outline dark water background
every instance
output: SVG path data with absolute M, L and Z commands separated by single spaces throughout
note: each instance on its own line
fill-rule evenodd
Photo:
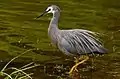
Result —
M 66 72 L 70 71 L 69 70 L 68 66 L 73 67 L 71 66 L 75 64 L 74 63 L 72 59 L 69 59 L 69 61 L 66 61 L 64 56 L 56 47 L 48 45 L 50 44 L 50 40 L 48 38 L 47 34 L 47 30 L 51 16 L 52 15 L 48 15 L 43 17 L 39 19 L 35 19 L 39 14 L 43 12 L 45 8 L 52 4 L 59 5 L 61 9 L 61 14 L 59 26 L 60 29 L 77 29 L 75 28 L 85 29 L 101 33 L 101 37 L 100 35 L 101 40 L 107 49 L 110 51 L 109 54 L 102 56 L 90 56 L 90 61 L 86 62 L 84 66 L 81 66 L 79 70 L 81 78 L 84 79 L 120 79 L 120 1 L 118 0 L 62 0 L 58 1 L 54 0 L 1 0 L 0 3 L 0 65 L 1 69 L 4 65 L 7 62 L 12 58 L 29 49 L 35 49 L 34 51 L 27 53 L 16 60 L 11 65 L 15 67 L 20 67 L 18 66 L 24 65 L 24 63 L 32 62 L 32 61 L 36 63 L 41 63 L 44 65 L 39 68 L 36 68 L 32 70 L 30 70 L 34 72 L 34 79 L 51 79 L 55 79 L 59 76 L 66 78 L 67 77 Z M 59 57 L 64 57 L 58 60 L 52 60 L 55 58 L 61 58 Z M 47 67 L 47 69 L 44 73 L 44 67 Z M 61 68 L 56 68 L 56 67 L 60 67 Z M 45 63 L 43 62 L 46 61 Z M 60 72 L 58 71 L 61 70 Z

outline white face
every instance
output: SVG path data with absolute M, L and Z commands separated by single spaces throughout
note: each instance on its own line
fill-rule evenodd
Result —
M 53 7 L 49 7 L 46 9 L 47 13 L 54 13 L 55 11 L 54 12 Z

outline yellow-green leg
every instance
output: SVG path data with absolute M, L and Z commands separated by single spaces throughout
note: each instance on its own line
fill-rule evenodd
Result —
M 76 57 L 75 60 L 76 64 L 73 66 L 69 72 L 69 75 L 73 75 L 72 74 L 74 70 L 78 72 L 77 67 L 78 66 L 88 60 L 90 58 L 87 56 L 83 56 L 79 58 Z M 81 61 L 79 63 L 79 60 L 83 60 Z

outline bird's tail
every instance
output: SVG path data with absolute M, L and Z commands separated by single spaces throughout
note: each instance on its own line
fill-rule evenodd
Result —
M 100 54 L 107 54 L 108 52 L 108 50 L 107 49 L 103 47 L 99 47 L 99 50 L 93 52 L 93 53 Z

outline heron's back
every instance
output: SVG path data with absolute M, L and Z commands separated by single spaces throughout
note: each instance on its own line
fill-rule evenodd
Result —
M 69 55 L 69 54 L 74 55 L 86 54 L 91 53 L 100 53 L 98 54 L 106 53 L 107 51 L 101 44 L 93 35 L 95 35 L 95 33 L 90 31 L 78 29 L 73 29 L 75 30 L 61 30 L 59 36 L 57 37 L 58 41 L 57 44 L 59 49 L 63 52 L 64 52 Z

